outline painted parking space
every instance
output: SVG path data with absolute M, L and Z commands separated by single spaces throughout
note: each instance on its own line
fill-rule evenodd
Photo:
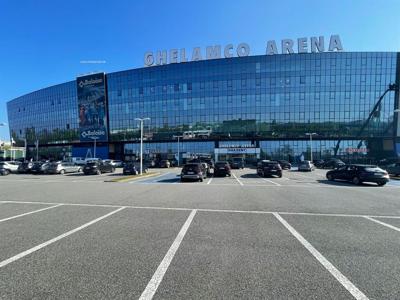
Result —
M 126 206 L 116 207 L 72 205 L 65 203 L 60 207 L 46 212 L 41 221 L 31 215 L 0 224 L 0 238 L 8 244 L 11 236 L 21 235 L 31 242 L 24 244 L 17 240 L 17 246 L 7 248 L 2 244 L 0 263 L 0 298 L 10 299 L 33 298 L 44 295 L 48 298 L 139 298 L 143 299 L 234 298 L 281 298 L 322 299 L 329 298 L 352 299 L 399 299 L 400 262 L 397 257 L 397 250 L 400 245 L 399 232 L 373 221 L 378 220 L 396 226 L 400 216 L 384 217 L 361 215 L 309 214 L 265 212 L 182 209 L 138 208 Z M 35 249 L 21 256 L 21 251 Z M 7 257 L 16 257 L 5 264 Z M 60 213 L 59 208 L 71 209 Z M 69 230 L 77 225 L 79 230 Z M 34 248 L 38 242 L 42 247 Z M 82 227 L 81 223 L 90 224 Z M 12 203 L 23 206 L 27 204 Z

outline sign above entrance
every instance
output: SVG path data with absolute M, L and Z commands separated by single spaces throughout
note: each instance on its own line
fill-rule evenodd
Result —
M 205 52 L 199 47 L 194 47 L 191 52 L 187 52 L 185 48 L 155 51 L 155 54 L 151 51 L 145 53 L 144 58 L 144 66 L 163 65 L 173 63 L 177 63 L 193 61 L 198 61 L 212 59 L 226 58 L 230 58 L 235 56 L 239 57 L 250 56 L 250 46 L 246 43 L 241 43 L 236 46 L 232 44 L 228 44 L 223 47 L 221 45 L 207 46 Z M 336 51 L 343 51 L 342 43 L 339 35 L 330 35 L 329 44 L 326 44 L 324 36 L 314 37 L 309 38 L 305 37 L 294 39 L 284 39 L 277 44 L 275 40 L 269 40 L 266 44 L 266 55 L 282 54 L 305 53 L 318 53 L 327 51 L 331 52 Z M 278 44 L 280 47 L 280 52 L 278 49 Z

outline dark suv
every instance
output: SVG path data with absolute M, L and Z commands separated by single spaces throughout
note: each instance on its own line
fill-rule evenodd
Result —
M 257 174 L 262 177 L 271 176 L 276 175 L 274 176 L 282 177 L 282 168 L 280 164 L 276 161 L 260 161 L 257 165 Z
M 205 168 L 204 167 L 201 163 L 188 163 L 187 165 L 186 163 L 182 169 L 180 177 L 181 177 L 181 181 L 190 180 L 194 180 L 201 181 L 201 182 L 207 177 Z
M 214 176 L 222 176 L 226 177 L 227 175 L 230 176 L 231 176 L 231 168 L 228 162 L 226 161 L 215 162 L 214 172 Z
M 291 163 L 287 162 L 289 161 L 283 160 L 278 160 L 278 163 L 281 165 L 282 169 L 289 169 L 290 171 L 291 167 Z
M 241 157 L 235 157 L 230 161 L 230 165 L 232 169 L 243 169 L 244 167 L 244 159 Z

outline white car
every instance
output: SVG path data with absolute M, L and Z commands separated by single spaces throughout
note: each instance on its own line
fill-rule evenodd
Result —
M 17 173 L 18 168 L 19 164 L 18 162 L 12 161 L 2 161 L 4 162 L 0 162 L 0 169 L 3 169 L 8 171 L 8 173 Z

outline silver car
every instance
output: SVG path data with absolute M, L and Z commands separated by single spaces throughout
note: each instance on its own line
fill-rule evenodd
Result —
M 314 170 L 315 170 L 315 168 L 314 164 L 310 161 L 306 160 L 307 161 L 300 162 L 298 166 L 298 171 L 310 171 L 310 172 Z
M 57 162 L 53 163 L 50 163 L 46 171 L 46 173 L 51 174 L 59 174 L 64 175 L 62 174 L 70 173 L 81 172 L 82 168 L 82 167 L 73 163 L 67 162 Z

